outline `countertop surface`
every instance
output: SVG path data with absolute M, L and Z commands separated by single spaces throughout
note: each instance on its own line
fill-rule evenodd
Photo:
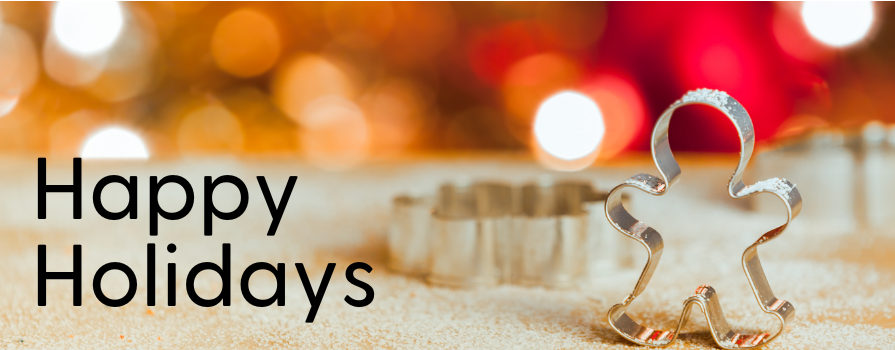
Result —
M 577 287 L 565 290 L 510 286 L 465 290 L 442 288 L 387 270 L 386 238 L 393 195 L 432 192 L 443 180 L 494 179 L 520 184 L 546 175 L 591 180 L 605 190 L 639 172 L 658 173 L 650 163 L 594 167 L 575 173 L 552 173 L 529 161 L 517 159 L 458 158 L 379 162 L 342 172 L 325 172 L 300 162 L 228 159 L 140 162 L 83 162 L 83 219 L 72 220 L 72 195 L 49 194 L 46 220 L 37 219 L 37 161 L 16 159 L 3 161 L 0 188 L 0 304 L 0 344 L 7 348 L 380 348 L 509 348 L 532 349 L 575 348 L 638 348 L 615 334 L 606 323 L 606 311 L 632 290 L 647 256 L 633 241 L 620 239 L 619 249 L 635 251 L 634 265 L 594 275 Z M 895 228 L 841 228 L 804 215 L 796 219 L 792 230 L 760 248 L 761 261 L 776 295 L 793 303 L 797 312 L 782 336 L 768 345 L 766 349 L 888 349 L 895 341 Z M 684 162 L 682 181 L 661 198 L 631 191 L 633 214 L 655 227 L 665 237 L 665 253 L 647 290 L 631 306 L 632 316 L 656 329 L 671 329 L 679 317 L 683 302 L 700 284 L 711 284 L 718 292 L 724 312 L 734 329 L 745 331 L 772 331 L 776 320 L 760 311 L 739 263 L 743 250 L 766 231 L 784 222 L 783 205 L 778 213 L 751 210 L 747 200 L 729 199 L 725 189 L 735 160 L 725 160 Z M 159 235 L 149 236 L 149 176 L 181 175 L 190 181 L 196 197 L 191 213 L 179 221 L 159 220 Z M 230 174 L 244 180 L 250 196 L 246 213 L 233 221 L 213 220 L 213 236 L 203 236 L 204 177 Z M 231 243 L 231 305 L 202 308 L 191 302 L 184 285 L 188 270 L 202 261 L 221 263 L 224 243 Z M 137 176 L 139 218 L 112 221 L 101 218 L 93 206 L 94 185 L 105 175 Z M 248 304 L 240 291 L 240 276 L 254 262 L 285 263 L 285 306 L 254 307 Z M 94 273 L 108 262 L 123 262 L 134 271 L 137 282 L 136 296 L 122 308 L 105 307 L 94 295 Z M 47 285 L 47 306 L 38 307 L 38 244 L 46 244 L 48 271 L 71 271 L 74 244 L 82 245 L 82 306 L 72 306 L 72 282 L 50 280 Z M 276 236 L 266 236 L 271 217 L 255 176 L 264 175 L 277 201 L 290 175 L 298 179 Z M 304 322 L 311 307 L 294 264 L 302 262 L 316 291 L 328 263 L 337 264 L 313 324 Z M 702 314 L 696 308 L 673 349 L 715 349 Z M 370 274 L 358 270 L 354 275 L 374 288 L 375 298 L 368 307 L 356 308 L 343 301 L 347 295 L 359 300 L 365 293 L 345 278 L 347 265 L 360 261 L 373 266 Z M 122 297 L 128 288 L 125 274 L 112 270 L 102 280 L 103 293 L 112 298 Z M 71 184 L 71 161 L 50 159 L 47 181 L 51 184 Z M 221 291 L 222 281 L 212 273 L 201 272 L 195 280 L 197 294 L 209 298 Z M 263 270 L 250 279 L 251 291 L 261 299 L 275 292 L 275 278 Z M 102 193 L 103 202 L 113 212 L 125 207 L 125 187 L 113 183 Z M 147 306 L 147 247 L 155 243 L 155 306 Z M 224 211 L 236 208 L 238 191 L 224 184 L 214 193 L 215 204 Z M 173 212 L 182 205 L 184 195 L 172 184 L 159 193 L 162 207 Z M 168 306 L 167 263 L 176 263 L 176 306 Z M 805 206 L 824 204 L 824 193 L 802 192 Z M 178 247 L 172 254 L 164 248 L 171 242 Z M 747 171 L 747 182 L 760 181 Z

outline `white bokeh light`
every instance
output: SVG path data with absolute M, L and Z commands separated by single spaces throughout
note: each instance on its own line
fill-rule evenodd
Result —
M 52 17 L 52 33 L 62 47 L 74 54 L 86 56 L 102 52 L 112 46 L 118 38 L 124 24 L 124 15 L 120 4 L 115 1 L 59 1 L 54 7 Z
M 146 159 L 149 155 L 144 143 L 139 136 L 132 132 L 122 128 L 116 127 L 108 127 L 90 136 L 84 145 L 81 152 L 81 157 L 85 159 L 95 158 L 118 159 Z
M 874 17 L 873 4 L 869 1 L 847 1 L 839 2 L 809 1 L 802 4 L 802 18 L 809 33 L 815 38 L 825 44 L 835 47 L 844 47 L 858 42 L 868 34 L 873 23 Z
M 573 160 L 585 157 L 595 151 L 603 138 L 605 131 L 602 113 L 597 105 L 592 99 L 581 93 L 570 91 L 564 91 L 550 97 L 542 103 L 537 112 L 534 124 L 534 133 L 537 141 L 541 148 L 551 155 L 564 160 Z
M 10 113 L 17 105 L 19 101 L 19 96 L 5 96 L 0 92 L 0 118 Z

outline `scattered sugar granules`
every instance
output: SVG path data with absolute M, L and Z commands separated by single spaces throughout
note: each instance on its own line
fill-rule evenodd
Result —
M 32 162 L 7 163 L 9 183 L 0 186 L 0 193 L 22 201 L 0 201 L 0 267 L 0 348 L 27 349 L 118 349 L 125 345 L 135 349 L 289 349 L 640 349 L 615 334 L 606 322 L 607 309 L 630 294 L 645 262 L 642 247 L 627 238 L 638 254 L 633 266 L 602 274 L 577 289 L 563 290 L 509 286 L 471 290 L 430 287 L 420 280 L 389 272 L 385 266 L 384 235 L 388 227 L 389 196 L 412 187 L 432 188 L 449 176 L 498 176 L 514 183 L 536 178 L 546 172 L 530 162 L 487 159 L 476 161 L 434 161 L 410 164 L 370 165 L 357 170 L 322 174 L 309 166 L 274 163 L 181 164 L 176 173 L 198 179 L 216 166 L 244 179 L 257 175 L 285 179 L 292 174 L 300 177 L 277 236 L 263 236 L 271 218 L 263 200 L 253 200 L 240 220 L 216 223 L 214 236 L 203 236 L 201 215 L 165 223 L 167 230 L 157 238 L 178 244 L 178 252 L 158 257 L 177 262 L 181 279 L 192 266 L 203 261 L 218 261 L 220 251 L 200 251 L 226 241 L 234 244 L 231 307 L 204 308 L 192 305 L 183 287 L 178 289 L 178 306 L 168 307 L 159 299 L 150 316 L 146 311 L 143 256 L 147 242 L 160 242 L 145 234 L 147 219 L 111 222 L 85 214 L 83 220 L 71 220 L 70 197 L 50 198 L 56 215 L 35 225 Z M 811 222 L 802 219 L 806 231 L 802 237 L 795 228 L 761 249 L 762 264 L 777 297 L 793 302 L 796 312 L 785 333 L 762 349 L 890 349 L 895 342 L 895 279 L 885 246 L 895 248 L 894 239 L 868 242 L 866 247 L 855 247 L 853 239 L 817 235 Z M 780 224 L 779 213 L 764 215 L 692 195 L 697 187 L 729 175 L 729 169 L 705 167 L 684 176 L 673 194 L 661 198 L 644 195 L 632 199 L 632 213 L 661 230 L 667 247 L 647 289 L 631 306 L 631 315 L 650 328 L 678 321 L 682 303 L 698 284 L 708 283 L 718 290 L 723 311 L 734 330 L 746 332 L 774 331 L 777 323 L 761 312 L 740 266 L 740 255 L 756 235 Z M 297 276 L 287 273 L 286 306 L 259 308 L 246 304 L 240 294 L 238 272 L 254 261 L 306 263 L 316 285 L 328 261 L 338 263 L 314 324 L 303 322 L 310 305 Z M 72 307 L 70 281 L 48 281 L 48 306 L 36 307 L 36 244 L 49 244 L 49 268 L 63 272 L 72 262 L 62 247 L 84 244 L 83 306 Z M 124 308 L 102 306 L 91 294 L 92 273 L 102 264 L 116 260 L 126 262 L 139 275 L 137 296 Z M 347 295 L 358 297 L 358 289 L 345 281 L 342 268 L 355 261 L 368 262 L 374 270 L 363 280 L 375 288 L 375 300 L 366 308 L 353 308 L 342 300 Z M 698 310 L 694 309 L 687 326 L 671 349 L 717 349 Z M 143 171 L 127 166 L 104 165 L 102 175 L 121 173 L 136 175 L 171 173 L 171 168 L 150 162 Z M 637 170 L 621 169 L 587 173 L 605 184 L 620 183 Z M 219 282 L 199 279 L 196 288 L 201 296 L 216 295 Z M 271 281 L 256 273 L 251 284 L 260 293 L 273 291 Z M 87 188 L 100 178 L 84 167 L 84 184 Z M 157 297 L 164 298 L 163 269 L 158 269 Z M 632 169 L 652 168 L 652 162 L 643 162 Z M 855 249 L 849 256 L 842 249 Z M 20 207 L 32 208 L 19 214 Z
M 727 104 L 729 96 L 725 91 L 703 88 L 700 89 L 689 91 L 682 97 L 681 102 L 702 102 L 709 103 L 716 106 L 726 113 L 730 113 Z
M 757 182 L 755 184 L 744 187 L 738 194 L 738 196 L 742 196 L 763 191 L 772 192 L 778 194 L 787 200 L 791 199 L 791 193 L 793 188 L 795 188 L 795 184 L 790 185 L 785 178 L 773 178 Z

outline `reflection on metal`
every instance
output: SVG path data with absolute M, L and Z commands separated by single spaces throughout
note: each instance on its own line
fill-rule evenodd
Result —
M 775 297 L 766 278 L 757 254 L 758 246 L 775 238 L 781 234 L 801 209 L 801 197 L 794 185 L 784 179 L 775 178 L 748 185 L 743 183 L 743 172 L 752 154 L 754 143 L 754 132 L 750 117 L 740 103 L 725 93 L 716 90 L 700 89 L 688 93 L 665 110 L 658 120 L 652 135 L 652 155 L 662 178 L 646 174 L 636 175 L 611 191 L 606 201 L 605 214 L 614 227 L 619 231 L 642 244 L 648 251 L 648 261 L 633 291 L 622 303 L 614 305 L 608 312 L 608 320 L 613 329 L 623 337 L 637 344 L 658 347 L 670 345 L 677 337 L 681 329 L 689 317 L 690 310 L 695 304 L 703 311 L 715 342 L 721 347 L 727 349 L 737 349 L 758 347 L 772 340 L 784 331 L 786 322 L 794 313 L 794 307 L 788 302 Z M 677 327 L 672 331 L 658 330 L 641 325 L 626 314 L 626 307 L 644 291 L 657 266 L 663 250 L 663 239 L 657 231 L 630 215 L 623 205 L 621 198 L 621 190 L 627 187 L 633 187 L 656 196 L 662 195 L 679 180 L 681 171 L 670 150 L 668 139 L 668 129 L 671 116 L 677 108 L 691 104 L 709 105 L 723 112 L 734 124 L 739 134 L 741 144 L 740 161 L 729 183 L 729 194 L 734 198 L 742 198 L 763 192 L 773 193 L 786 204 L 787 222 L 763 235 L 745 250 L 742 260 L 744 270 L 761 309 L 779 318 L 780 326 L 777 332 L 747 335 L 732 330 L 723 315 L 715 290 L 707 285 L 699 286 L 692 296 L 684 302 L 684 309 Z
M 589 215 L 584 204 L 604 200 L 605 196 L 598 195 L 589 184 L 568 182 L 550 185 L 530 184 L 521 187 L 518 214 L 514 219 L 514 239 L 509 241 L 508 245 L 515 254 L 512 264 L 512 279 L 514 283 L 525 285 L 539 285 L 557 287 L 570 287 L 584 275 L 587 262 L 588 231 Z
M 490 286 L 504 283 L 555 288 L 563 288 L 573 286 L 584 277 L 592 261 L 607 258 L 589 253 L 588 248 L 605 245 L 613 241 L 600 239 L 601 227 L 605 226 L 605 219 L 600 215 L 595 222 L 589 209 L 601 206 L 607 194 L 597 192 L 589 182 L 532 183 L 519 187 L 497 182 L 482 182 L 464 186 L 449 184 L 442 186 L 434 198 L 400 196 L 395 199 L 392 224 L 389 236 L 389 267 L 393 270 L 416 276 L 423 276 L 429 283 L 454 287 Z M 599 251 L 612 251 L 608 248 Z
M 391 253 L 388 262 L 388 267 L 393 270 L 412 275 L 422 275 L 429 269 L 429 233 L 434 198 L 427 197 L 397 196 L 393 201 L 393 219 L 388 237 L 388 246 Z
M 430 283 L 454 287 L 488 286 L 497 284 L 504 280 L 509 258 L 505 243 L 511 231 L 512 197 L 512 189 L 509 185 L 497 183 L 478 183 L 470 186 L 444 185 L 440 190 L 434 212 L 431 249 L 431 269 L 427 279 Z

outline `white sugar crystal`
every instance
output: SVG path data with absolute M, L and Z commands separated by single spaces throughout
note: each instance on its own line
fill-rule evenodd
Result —
M 727 103 L 729 96 L 725 91 L 703 88 L 700 89 L 689 91 L 685 94 L 681 100 L 683 102 L 700 102 L 709 103 L 719 108 L 726 113 L 729 113 Z
M 767 191 L 779 194 L 787 200 L 790 200 L 790 194 L 795 185 L 790 186 L 785 179 L 775 177 L 767 180 L 760 181 L 743 189 L 740 193 L 743 195 L 751 193 Z

